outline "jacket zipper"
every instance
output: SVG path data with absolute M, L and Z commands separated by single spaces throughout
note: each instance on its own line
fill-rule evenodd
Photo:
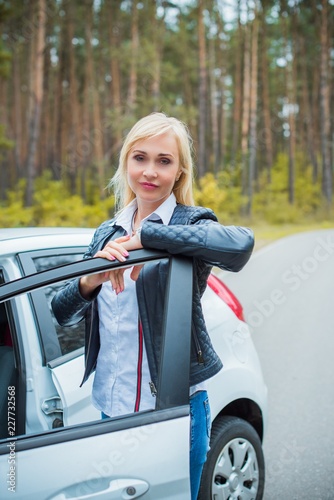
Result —
M 203 354 L 196 331 L 193 325 L 193 336 L 195 343 L 197 355 L 197 360 L 199 364 L 204 364 L 204 359 Z
M 138 412 L 140 407 L 141 394 L 142 378 L 142 370 L 143 348 L 143 337 L 142 326 L 140 321 L 138 318 L 138 351 L 137 374 L 137 379 L 136 398 L 134 410 L 134 412 Z
M 151 381 L 150 380 L 149 385 L 151 392 L 152 397 L 156 397 L 157 393 L 157 390 L 155 385 L 153 381 Z
M 139 317 L 138 324 L 138 328 L 140 332 L 141 343 L 142 345 L 142 349 L 141 358 L 143 354 L 144 339 L 144 336 L 142 326 L 142 324 Z M 149 380 L 149 386 L 151 393 L 152 397 L 156 397 L 157 393 L 157 391 L 155 383 L 151 380 L 150 382 Z M 142 360 L 141 362 L 141 367 L 142 365 Z M 137 392 L 138 394 L 138 390 L 137 388 Z

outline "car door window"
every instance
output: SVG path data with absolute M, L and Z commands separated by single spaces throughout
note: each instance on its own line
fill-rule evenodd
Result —
M 59 325 L 54 316 L 51 306 L 50 307 L 52 298 L 55 294 L 63 285 L 59 284 L 54 284 L 44 288 L 44 292 L 51 316 L 57 335 L 62 356 L 70 353 L 84 346 L 85 328 L 83 321 L 71 327 L 66 327 Z M 50 255 L 34 257 L 32 259 L 37 271 L 40 272 L 49 269 L 78 261 L 82 259 L 82 253 L 72 254 Z
M 79 390 L 83 377 L 84 367 L 82 362 L 81 368 L 76 370 L 73 363 L 73 370 L 69 376 L 65 364 L 56 359 L 48 363 L 52 370 L 52 376 L 58 392 L 67 410 L 64 414 L 64 425 L 70 425 L 81 421 L 84 413 L 78 411 L 79 404 L 76 398 L 79 394 L 83 399 L 83 392 L 88 384 L 94 384 L 95 390 L 95 397 L 100 400 L 109 400 L 108 407 L 102 410 L 108 415 L 124 415 L 135 411 L 154 410 L 156 401 L 156 387 L 159 368 L 159 355 L 151 356 L 151 361 L 154 372 L 153 382 L 149 372 L 144 335 L 136 299 L 129 303 L 130 296 L 123 294 L 116 295 L 107 281 L 100 293 L 101 300 L 97 306 L 103 308 L 104 320 L 100 322 L 100 334 L 98 339 L 94 334 L 92 341 L 90 337 L 88 352 L 96 351 L 98 340 L 101 345 L 101 355 L 110 361 L 101 369 L 97 369 L 83 385 Z M 163 313 L 152 326 L 150 323 L 150 333 L 152 342 L 157 346 L 163 327 Z M 164 305 L 166 294 L 166 288 L 157 283 L 152 299 L 154 309 L 156 300 Z M 129 391 L 129 396 L 125 402 L 119 394 L 127 391 L 127 385 L 124 387 L 124 379 L 127 383 L 136 381 L 138 394 L 135 389 Z M 136 284 L 130 277 L 131 267 L 125 271 L 125 287 L 132 286 L 136 294 Z M 158 266 L 162 275 L 168 276 L 169 262 L 165 260 L 153 265 Z M 148 274 L 150 277 L 152 264 L 143 264 L 141 271 L 142 279 Z M 113 393 L 107 392 L 115 372 L 122 374 L 113 383 Z M 126 358 L 127 370 L 122 373 L 122 365 Z M 91 314 L 92 307 L 89 303 L 87 313 Z M 68 303 L 63 297 L 59 304 Z M 122 325 L 132 325 L 122 330 Z M 87 420 L 92 416 L 87 411 Z M 113 413 L 113 408 L 117 406 L 118 410 Z M 123 386 L 118 382 L 123 379 Z M 143 293 L 139 287 L 138 294 Z M 92 358 L 86 353 L 89 361 Z M 68 327 L 70 331 L 74 327 Z

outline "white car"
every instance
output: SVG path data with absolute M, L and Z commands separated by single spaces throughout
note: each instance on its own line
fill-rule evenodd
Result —
M 188 258 L 171 256 L 163 252 L 140 250 L 132 252 L 126 265 L 168 259 L 170 268 L 170 282 L 166 294 L 164 348 L 161 355 L 158 394 L 155 410 L 136 413 L 101 421 L 100 414 L 91 404 L 91 389 L 93 376 L 80 388 L 84 367 L 84 322 L 72 327 L 60 327 L 54 319 L 50 306 L 52 296 L 65 280 L 92 272 L 125 264 L 98 259 L 82 260 L 82 255 L 91 240 L 93 229 L 33 228 L 28 229 L 0 229 L 0 360 L 0 499 L 14 498 L 18 500 L 115 499 L 185 500 L 190 498 L 189 470 L 189 413 L 188 396 L 192 263 Z M 267 392 L 258 358 L 239 302 L 216 275 L 211 274 L 202 303 L 209 334 L 225 367 L 207 382 L 212 414 L 211 447 L 203 473 L 199 499 L 261 499 L 263 495 L 265 470 L 262 446 L 267 417 Z M 189 326 L 188 333 L 179 331 L 182 318 Z

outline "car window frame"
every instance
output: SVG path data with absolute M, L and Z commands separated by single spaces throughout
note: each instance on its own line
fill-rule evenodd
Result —
M 19 435 L 25 435 L 26 403 L 26 378 L 21 374 L 26 373 L 26 368 L 24 356 L 22 356 L 23 350 L 21 330 L 22 325 L 19 320 L 19 316 L 15 299 L 14 298 L 5 302 L 5 310 L 10 328 L 12 341 L 17 385 L 16 396 L 17 403 L 22 410 L 21 414 L 16 413 L 15 418 L 15 427 L 17 430 Z M 3 281 L 0 280 L 0 287 L 1 283 L 6 284 L 6 275 L 8 279 L 5 267 L 0 266 L 0 275 Z
M 157 407 L 154 411 L 141 412 L 102 421 L 90 422 L 41 432 L 36 434 L 22 435 L 15 437 L 17 451 L 78 439 L 85 437 L 148 424 L 189 415 L 189 382 L 191 329 L 193 260 L 182 256 L 172 256 L 166 252 L 149 250 L 137 250 L 132 252 L 126 264 L 116 261 L 111 262 L 100 258 L 87 259 L 30 275 L 4 284 L 0 288 L 0 302 L 8 301 L 24 293 L 31 292 L 53 283 L 73 278 L 85 274 L 104 271 L 108 269 L 126 267 L 143 264 L 149 261 L 158 261 L 164 258 L 169 258 L 169 272 L 166 287 L 166 302 L 164 310 L 164 316 L 162 338 L 162 354 L 159 367 Z M 0 441 L 0 455 L 8 453 L 6 443 L 9 439 Z M 174 311 L 179 309 L 182 313 L 182 322 Z M 184 331 L 184 324 L 189 324 L 188 336 Z M 186 289 L 178 284 L 190 282 Z M 174 356 L 176 351 L 178 356 Z M 100 425 L 104 422 L 105 426 Z

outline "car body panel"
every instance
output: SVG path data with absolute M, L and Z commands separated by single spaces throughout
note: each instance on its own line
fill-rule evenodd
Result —
M 160 499 L 190 500 L 189 477 L 189 416 L 156 422 L 147 416 L 147 424 L 135 425 L 136 417 L 123 419 L 124 429 L 113 430 L 114 422 L 102 421 L 98 423 L 96 434 L 86 437 L 88 426 L 78 426 L 76 439 L 63 442 L 52 442 L 52 437 L 48 436 L 49 444 L 43 445 L 34 442 L 39 439 L 32 436 L 20 440 L 29 440 L 29 448 L 20 451 L 18 441 L 15 448 L 17 474 L 15 488 L 15 498 L 19 500 L 63 500 L 71 498 L 97 499 L 128 498 L 137 498 L 137 495 L 126 495 L 126 489 L 135 486 L 138 479 L 148 486 L 148 490 L 141 498 L 149 500 Z M 3 500 L 12 498 L 13 494 L 8 489 L 9 482 L 0 481 L 0 496 Z M 8 454 L 0 456 L 1 471 L 9 471 Z M 60 432 L 71 434 L 70 428 Z M 112 497 L 112 486 L 117 490 Z M 120 482 L 119 487 L 115 486 L 115 482 Z M 146 421 L 143 416 L 140 421 Z
M 228 306 L 208 287 L 202 299 L 202 305 L 205 319 L 212 343 L 223 364 L 221 372 L 207 381 L 207 388 L 209 396 L 212 416 L 213 421 L 223 408 L 224 408 L 234 401 L 242 399 L 248 399 L 256 404 L 261 410 L 263 414 L 263 424 L 265 433 L 267 409 L 267 388 L 264 381 L 257 352 L 252 341 L 248 325 L 244 322 L 238 319 Z

